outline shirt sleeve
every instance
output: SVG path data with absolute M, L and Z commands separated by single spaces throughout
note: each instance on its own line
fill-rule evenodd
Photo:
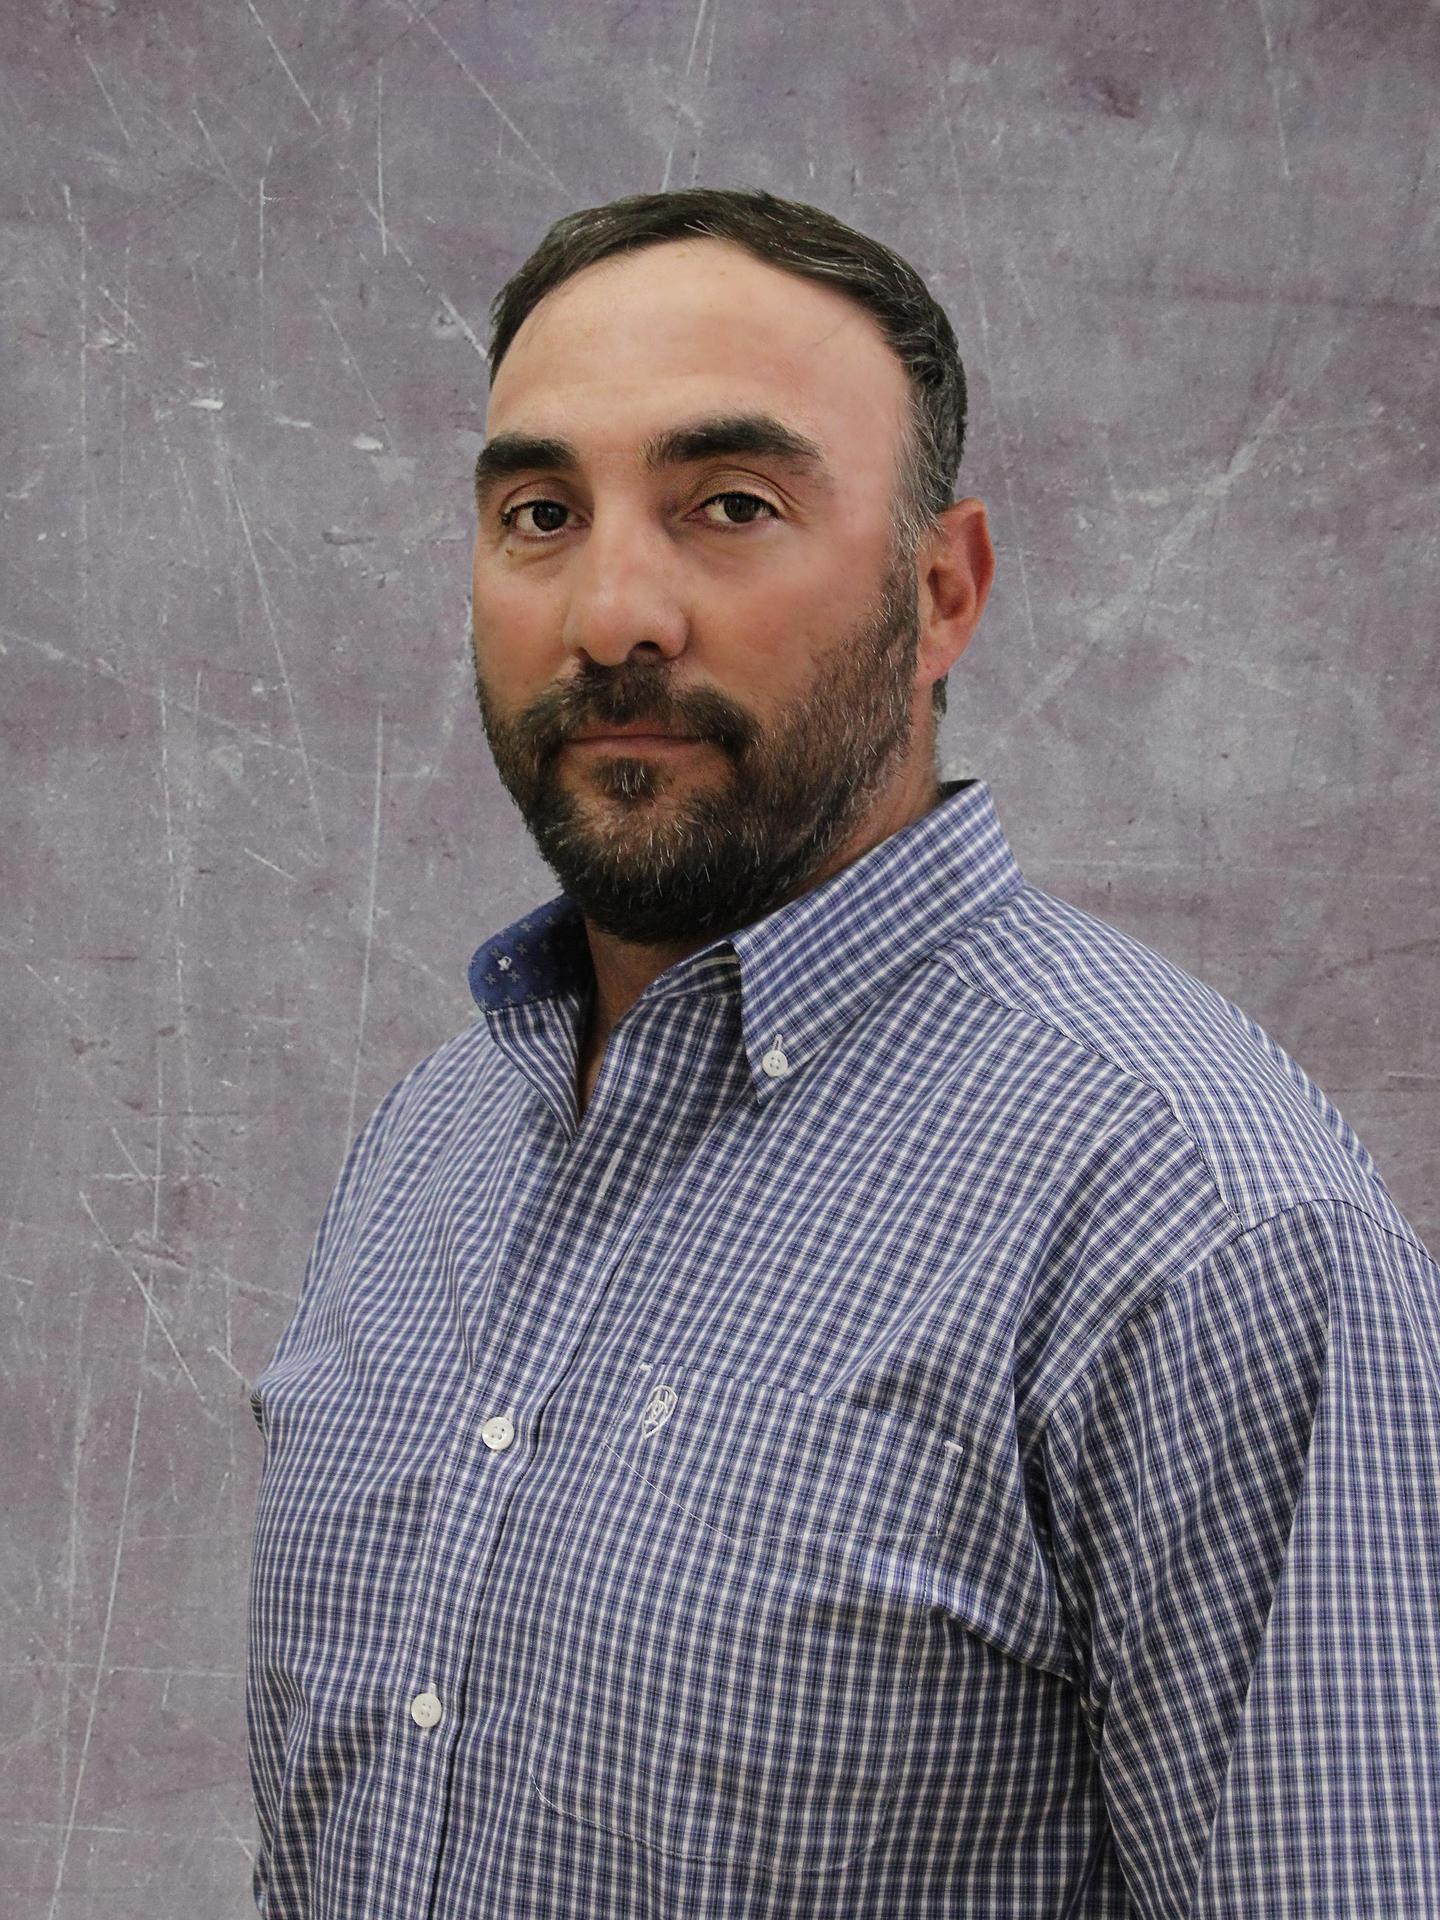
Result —
M 1301 1920 L 1435 1920 L 1440 1913 L 1440 1272 L 1417 1243 L 1346 1203 L 1300 1205 L 1248 1230 L 1137 1311 L 1089 1364 L 1045 1428 L 1044 1454 L 1057 1574 L 1082 1676 L 1082 1708 L 1097 1758 L 1116 1851 L 1136 1910 L 1147 1920 L 1230 1920 L 1252 1915 Z

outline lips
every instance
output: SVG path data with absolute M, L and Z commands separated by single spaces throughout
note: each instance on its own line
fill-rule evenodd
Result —
M 652 725 L 630 723 L 624 726 L 598 727 L 581 731 L 572 736 L 573 740 L 621 739 L 633 738 L 642 739 L 661 739 L 677 741 L 691 741 L 696 737 Z

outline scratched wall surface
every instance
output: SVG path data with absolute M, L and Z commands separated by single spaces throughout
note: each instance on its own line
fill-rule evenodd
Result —
M 3 1910 L 75 1920 L 243 1915 L 253 1840 L 241 1709 L 245 1591 L 259 1446 L 243 1394 L 288 1317 L 312 1232 L 351 1133 L 398 1074 L 470 1018 L 463 967 L 479 939 L 554 889 L 489 764 L 464 658 L 468 467 L 484 430 L 486 301 L 563 210 L 663 185 L 754 183 L 829 207 L 910 256 L 954 316 L 973 383 L 973 427 L 963 487 L 989 503 L 1001 570 L 979 637 L 952 677 L 945 771 L 986 775 L 1029 876 L 1128 929 L 1241 1001 L 1339 1100 L 1424 1236 L 1437 1245 L 1435 472 L 1436 15 L 1423 2 L 908 0 L 878 17 L 866 6 L 423 0 L 37 0 L 3 9 L 3 782 L 5 1359 Z

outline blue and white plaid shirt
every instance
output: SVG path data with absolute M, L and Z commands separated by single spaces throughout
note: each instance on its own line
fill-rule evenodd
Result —
M 470 972 L 483 1017 L 412 1070 L 363 1129 L 323 1218 L 296 1313 L 252 1396 L 266 1446 L 254 1560 L 249 1712 L 261 1841 L 255 1896 L 268 1920 L 911 1920 L 1435 1920 L 1440 1913 L 1440 1277 L 1344 1119 L 1246 1015 L 1136 942 L 1023 882 L 983 783 L 948 783 L 937 807 L 798 900 L 662 972 L 613 1030 L 594 1094 L 577 1125 L 577 1047 L 593 977 L 577 912 L 563 894 L 486 943 Z

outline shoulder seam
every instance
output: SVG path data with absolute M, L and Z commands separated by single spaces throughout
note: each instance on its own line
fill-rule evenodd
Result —
M 1159 1100 L 1192 1147 L 1225 1214 L 1243 1234 L 1296 1207 L 1306 1205 L 1347 1205 L 1371 1220 L 1376 1227 L 1407 1236 L 1356 1198 L 1325 1186 L 1294 1184 L 1290 1194 L 1280 1193 L 1265 1211 L 1251 1216 L 1239 1209 L 1207 1152 L 1165 1084 L 1067 1030 L 1044 1008 L 1044 993 L 1022 944 L 996 927 L 996 937 L 1005 939 L 1006 958 L 1014 970 L 1030 982 L 1035 1004 L 1007 1000 L 963 971 L 958 960 L 964 942 L 958 940 L 941 951 L 957 980 L 969 990 L 1011 1013 L 1030 1019 L 1039 1028 L 1110 1068 L 1116 1075 Z M 992 925 L 1001 912 L 1026 895 L 1047 898 L 1027 882 L 976 925 Z M 1422 1253 L 1426 1250 L 1411 1230 L 1409 1239 Z M 1202 980 L 1192 984 L 1213 994 Z
M 1301 1213 L 1315 1214 L 1340 1210 L 1359 1215 L 1379 1232 L 1419 1255 L 1432 1270 L 1436 1264 L 1416 1236 L 1401 1231 L 1346 1196 L 1314 1194 L 1275 1208 L 1250 1223 L 1237 1221 L 1236 1229 L 1211 1247 L 1203 1256 L 1163 1279 L 1141 1299 L 1132 1304 L 1060 1388 L 1035 1437 L 1035 1444 L 1042 1447 L 1052 1421 L 1113 1344 L 1141 1317 L 1161 1306 L 1174 1291 L 1243 1241 L 1290 1215 Z
M 1040 1029 L 1107 1067 L 1119 1078 L 1161 1102 L 1181 1134 L 1187 1140 L 1205 1174 L 1220 1206 L 1240 1231 L 1245 1231 L 1247 1224 L 1226 1193 L 1209 1158 L 1167 1088 L 1070 1033 L 1036 1007 L 1008 1001 L 963 973 L 957 962 L 949 968 L 963 987 L 1007 1012 L 1029 1019 Z M 1015 955 L 1018 967 L 1038 986 L 1023 955 Z M 941 956 L 949 964 L 958 951 L 958 944 L 944 948 Z M 1019 896 L 1013 893 L 1002 906 Z

